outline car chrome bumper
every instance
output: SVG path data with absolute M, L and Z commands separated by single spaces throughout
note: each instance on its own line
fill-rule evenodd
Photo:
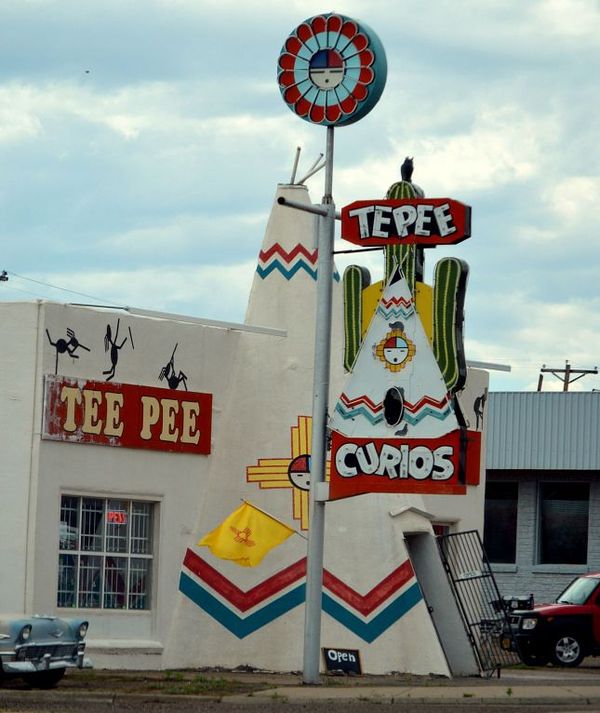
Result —
M 22 661 L 2 659 L 2 668 L 5 673 L 16 674 L 32 673 L 49 670 L 65 668 L 94 668 L 91 660 L 86 656 L 78 656 L 76 660 L 70 659 L 66 660 L 62 659 L 55 659 L 53 660 L 46 656 L 36 660 L 26 660 Z

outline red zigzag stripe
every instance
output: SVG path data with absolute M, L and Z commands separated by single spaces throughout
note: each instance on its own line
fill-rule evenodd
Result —
M 289 262 L 300 254 L 304 255 L 312 264 L 316 264 L 318 252 L 317 250 L 311 252 L 303 244 L 298 244 L 288 253 L 277 243 L 275 243 L 265 251 L 260 251 L 259 256 L 259 260 L 266 261 L 275 255 L 279 255 L 287 262 Z
M 255 606 L 270 596 L 305 576 L 306 572 L 306 557 L 300 560 L 257 585 L 246 592 L 240 589 L 216 570 L 190 549 L 187 549 L 183 565 L 200 578 L 238 609 L 243 612 Z
M 410 404 L 409 402 L 405 402 L 405 408 L 411 412 L 416 412 L 423 408 L 425 405 L 429 405 L 439 409 L 442 409 L 448 403 L 449 399 L 447 395 L 438 401 L 428 396 L 425 396 L 418 401 L 418 402 L 414 404 Z
M 364 395 L 353 398 L 348 397 L 345 393 L 341 393 L 340 399 L 343 403 L 349 407 L 354 407 L 361 404 L 365 404 L 370 410 L 375 411 L 380 411 L 383 407 L 382 402 L 375 404 L 368 396 Z
M 222 575 L 189 548 L 182 564 L 243 613 L 306 575 L 306 557 L 298 561 L 245 592 Z M 325 569 L 323 575 L 323 586 L 364 616 L 368 616 L 373 611 L 415 575 L 410 561 L 407 560 L 364 595 L 360 594 Z
M 410 560 L 406 561 L 393 571 L 365 595 L 360 594 L 324 569 L 323 582 L 325 587 L 364 616 L 367 616 L 414 576 L 414 572 Z
M 405 298 L 401 296 L 399 297 L 393 297 L 387 300 L 382 298 L 382 305 L 387 308 L 394 305 L 399 306 L 401 305 L 408 308 L 413 304 L 413 300 Z
M 382 403 L 375 404 L 368 396 L 364 395 L 352 398 L 348 397 L 345 393 L 341 393 L 340 399 L 347 407 L 355 407 L 362 404 L 368 407 L 371 411 L 376 412 L 380 411 L 384 407 Z M 426 404 L 436 408 L 441 409 L 450 401 L 447 395 L 438 401 L 428 396 L 423 396 L 417 403 L 413 404 L 407 401 L 404 402 L 404 406 L 409 412 L 414 413 L 422 409 Z

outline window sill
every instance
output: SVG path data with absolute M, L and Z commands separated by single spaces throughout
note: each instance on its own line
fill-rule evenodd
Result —
M 494 573 L 515 573 L 519 570 L 516 564 L 506 563 L 490 563 L 490 567 Z
M 83 618 L 91 616 L 97 617 L 114 616 L 114 615 L 123 616 L 148 617 L 152 615 L 153 609 L 125 609 L 91 608 L 93 607 L 83 608 L 57 607 L 58 616 Z
M 553 573 L 562 574 L 580 574 L 588 572 L 588 565 L 564 564 L 539 564 L 532 567 L 532 573 L 535 574 Z

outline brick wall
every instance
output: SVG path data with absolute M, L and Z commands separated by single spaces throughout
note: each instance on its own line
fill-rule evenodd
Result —
M 568 473 L 569 479 L 579 482 L 590 482 L 590 492 L 587 565 L 538 565 L 538 533 L 537 524 L 538 482 L 565 481 L 565 474 L 534 471 L 524 472 L 515 471 L 510 473 L 504 471 L 500 477 L 488 473 L 488 480 L 519 481 L 519 492 L 517 526 L 517 548 L 515 565 L 491 563 L 501 595 L 513 595 L 534 593 L 535 603 L 552 602 L 576 575 L 592 571 L 600 571 L 600 473 L 588 472 Z

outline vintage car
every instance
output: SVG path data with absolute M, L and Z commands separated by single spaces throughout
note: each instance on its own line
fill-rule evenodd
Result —
M 528 665 L 544 665 L 550 662 L 558 666 L 577 667 L 585 657 L 591 655 L 600 655 L 600 573 L 591 573 L 575 578 L 552 604 L 537 605 L 530 609 L 517 610 L 510 613 L 509 619 L 512 636 L 507 632 L 502 636 L 501 645 L 505 650 L 517 649 L 523 662 Z
M 23 678 L 32 686 L 38 688 L 51 688 L 57 685 L 63 676 L 67 668 L 91 668 L 92 664 L 85 654 L 85 639 L 89 623 L 81 619 L 66 619 L 50 616 L 0 616 L 0 678 L 17 677 Z

